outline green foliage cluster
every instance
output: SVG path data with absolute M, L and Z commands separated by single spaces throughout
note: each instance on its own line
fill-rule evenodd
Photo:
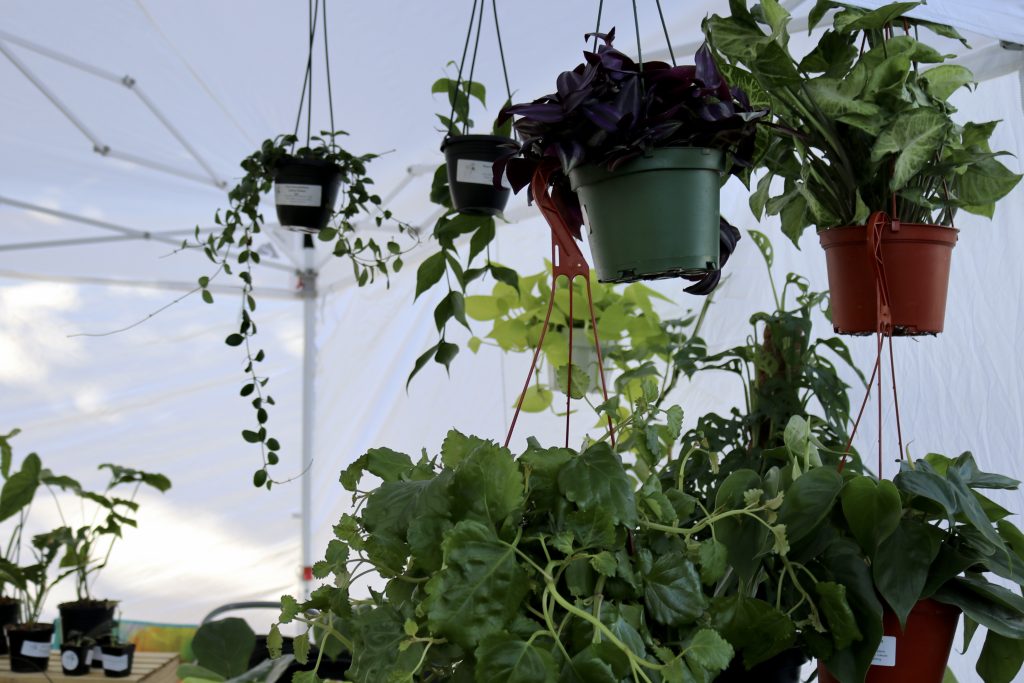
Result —
M 379 228 L 387 225 L 399 234 L 416 235 L 409 226 L 396 219 L 372 190 L 373 180 L 368 174 L 368 164 L 378 156 L 374 154 L 354 155 L 337 144 L 336 137 L 347 135 L 344 131 L 332 131 L 310 138 L 305 146 L 295 149 L 296 135 L 284 135 L 264 141 L 261 148 L 240 163 L 245 174 L 228 195 L 230 206 L 223 213 L 217 212 L 214 223 L 221 228 L 203 237 L 197 225 L 193 242 L 184 241 L 182 248 L 199 248 L 216 267 L 214 273 L 198 278 L 198 290 L 206 304 L 215 301 L 209 283 L 220 274 L 237 275 L 241 288 L 241 310 L 238 330 L 225 338 L 227 346 L 243 348 L 246 360 L 244 371 L 246 379 L 239 393 L 253 405 L 256 425 L 242 431 L 243 441 L 260 447 L 261 465 L 253 474 L 254 486 L 271 488 L 273 481 L 267 469 L 279 462 L 280 442 L 268 432 L 269 407 L 275 405 L 275 398 L 266 391 L 269 378 L 258 371 L 258 366 L 266 360 L 265 350 L 255 347 L 254 338 L 258 331 L 255 314 L 257 305 L 253 265 L 260 263 L 261 257 L 254 244 L 255 237 L 263 231 L 264 221 L 260 208 L 261 199 L 272 190 L 276 165 L 288 156 L 331 162 L 342 177 L 341 201 L 328 224 L 317 236 L 318 241 L 332 244 L 333 256 L 348 259 L 352 267 L 354 279 L 359 286 L 370 284 L 379 276 L 389 281 L 391 273 L 398 273 L 403 265 L 402 257 L 408 250 L 392 237 L 383 243 L 358 235 L 365 221 L 371 221 Z
M 672 326 L 664 323 L 653 306 L 656 299 L 671 304 L 669 298 L 638 282 L 622 288 L 600 283 L 592 273 L 590 286 L 605 368 L 621 373 L 636 370 L 645 363 L 669 361 Z M 569 376 L 569 326 L 573 327 L 574 352 L 570 393 L 575 400 L 585 398 L 588 392 L 600 389 L 596 375 L 596 354 L 580 354 L 580 349 L 593 350 L 594 340 L 585 282 L 577 277 L 572 288 L 572 317 L 570 321 L 570 291 L 563 278 L 556 289 L 550 322 L 545 337 L 537 373 L 523 402 L 523 411 L 539 412 L 552 407 L 554 392 L 566 392 Z M 466 345 L 475 353 L 485 344 L 496 346 L 505 352 L 532 353 L 537 346 L 551 295 L 551 276 L 549 263 L 548 270 L 531 276 L 520 276 L 517 288 L 500 281 L 495 284 L 490 294 L 466 296 L 466 316 L 491 326 L 482 337 L 473 336 Z M 633 380 L 625 383 L 621 392 L 630 403 L 642 394 L 639 379 L 634 372 Z M 554 386 L 541 379 L 545 362 L 553 370 L 557 381 Z M 592 360 L 592 366 L 580 362 L 581 355 Z M 678 326 L 693 324 L 692 317 Z
M 55 473 L 44 467 L 37 453 L 30 453 L 22 460 L 20 468 L 14 469 L 13 450 L 9 441 L 21 431 L 16 429 L 0 437 L 0 475 L 4 479 L 0 491 L 0 521 L 12 520 L 11 533 L 5 545 L 0 548 L 0 596 L 9 597 L 12 592 L 22 603 L 22 623 L 32 624 L 37 621 L 52 588 L 71 575 L 75 577 L 77 595 L 80 600 L 90 600 L 89 583 L 107 565 L 115 540 L 121 537 L 123 526 L 137 526 L 134 514 L 139 508 L 134 496 L 143 484 L 164 493 L 172 485 L 165 476 L 111 464 L 103 464 L 98 467 L 109 471 L 110 479 L 102 492 L 87 491 L 76 479 Z M 33 536 L 29 541 L 30 562 L 23 561 L 24 531 L 34 499 L 40 488 L 46 489 L 53 499 L 63 525 L 52 530 Z M 85 502 L 94 507 L 95 514 L 77 528 L 69 525 L 56 495 L 56 489 L 73 494 L 83 503 L 82 519 L 87 519 Z M 117 497 L 115 489 L 132 485 L 132 492 L 128 498 Z
M 991 217 L 995 201 L 1007 194 L 1021 179 L 996 159 L 1006 152 L 994 152 L 987 143 L 997 122 L 956 124 L 949 96 L 973 83 L 973 74 L 963 66 L 943 63 L 949 58 L 918 39 L 922 28 L 946 37 L 963 40 L 953 28 L 902 16 L 921 2 L 898 2 L 870 11 L 827 0 L 820 0 L 810 14 L 811 29 L 834 8 L 833 24 L 810 53 L 799 59 L 789 51 L 789 14 L 777 0 L 763 0 L 751 9 L 746 0 L 730 0 L 731 17 L 713 16 L 704 23 L 705 34 L 730 78 L 752 91 L 752 99 L 767 101 L 778 125 L 770 132 L 761 127 L 761 155 L 753 166 L 767 168 L 749 202 L 755 215 L 780 215 L 784 233 L 796 242 L 808 224 L 821 229 L 865 223 L 871 211 L 888 210 L 895 195 L 895 216 L 906 222 L 951 225 L 958 209 Z M 774 178 L 783 180 L 780 192 Z

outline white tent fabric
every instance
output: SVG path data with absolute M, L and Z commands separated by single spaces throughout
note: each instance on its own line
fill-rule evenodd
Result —
M 166 496 L 145 495 L 139 524 L 118 547 L 96 590 L 121 598 L 125 618 L 192 623 L 218 604 L 297 591 L 300 539 L 298 483 L 257 491 L 247 480 L 259 457 L 238 436 L 251 420 L 248 403 L 239 398 L 242 358 L 220 342 L 234 328 L 238 301 L 226 290 L 208 307 L 194 297 L 123 333 L 100 337 L 67 337 L 77 332 L 104 332 L 128 326 L 183 293 L 180 286 L 207 272 L 205 259 L 191 252 L 168 256 L 177 241 L 227 203 L 216 181 L 238 179 L 238 162 L 266 137 L 292 130 L 304 63 L 305 7 L 297 3 L 200 0 L 72 3 L 8 0 L 0 13 L 0 159 L 0 429 L 21 426 L 16 452 L 38 451 L 49 466 L 97 483 L 96 464 L 121 461 L 167 473 L 176 485 Z M 310 523 L 315 548 L 323 547 L 348 499 L 337 483 L 337 471 L 372 445 L 413 452 L 436 450 L 448 428 L 501 438 L 529 359 L 463 350 L 447 378 L 442 367 L 430 364 L 405 392 L 405 379 L 417 355 L 436 340 L 430 300 L 411 305 L 416 265 L 433 247 L 419 248 L 390 287 L 355 288 L 344 266 L 325 258 L 317 304 L 317 395 Z M 1024 277 L 1017 263 L 1024 241 L 1012 218 L 1024 214 L 1024 189 L 1018 188 L 998 209 L 994 222 L 963 216 L 954 261 L 946 333 L 935 339 L 897 341 L 902 419 L 913 453 L 974 451 L 984 466 L 1021 478 L 1016 447 L 1024 441 L 1024 362 L 1014 346 L 1024 330 Z M 428 223 L 427 170 L 440 161 L 433 114 L 445 108 L 428 88 L 460 50 L 469 3 L 380 3 L 329 4 L 336 116 L 354 151 L 389 152 L 372 164 L 382 196 L 399 187 L 393 210 L 412 223 Z M 955 100 L 964 120 L 1002 120 L 993 145 L 1017 155 L 1006 163 L 1019 171 L 1024 148 L 1020 53 L 1000 47 L 997 39 L 1021 41 L 1020 2 L 975 1 L 969 13 L 955 11 L 960 3 L 931 0 L 926 9 L 967 30 L 984 83 Z M 278 406 L 270 418 L 284 445 L 283 477 L 299 475 L 302 320 L 297 274 L 301 256 L 295 236 L 281 235 L 263 245 L 265 260 L 281 267 L 263 269 L 259 284 L 267 295 L 258 312 Z M 557 71 L 575 65 L 594 19 L 594 3 L 522 1 L 499 9 L 513 87 L 519 102 L 549 92 Z M 744 339 L 749 314 L 769 305 L 763 265 L 751 241 L 744 239 L 729 266 L 730 277 L 717 296 L 704 336 L 720 349 Z M 796 269 L 824 288 L 824 262 L 811 234 L 793 250 L 770 221 L 758 227 L 746 206 L 746 191 L 734 181 L 723 196 L 723 211 L 737 226 L 764 229 L 776 241 L 776 277 Z M 538 272 L 548 251 L 548 230 L 518 196 L 508 212 L 524 220 L 500 228 L 495 257 L 524 272 Z M 725 375 L 700 379 L 677 395 L 689 418 L 736 402 L 740 387 Z M 669 30 L 677 46 L 696 45 L 703 16 L 728 11 L 726 0 L 666 5 Z M 490 116 L 503 98 L 494 42 L 486 27 L 476 78 L 489 86 Z M 556 443 L 563 424 L 549 414 L 524 418 L 514 440 L 520 447 L 528 434 Z M 630 2 L 608 3 L 602 26 L 619 26 L 620 48 L 629 49 Z M 664 44 L 652 3 L 640 3 L 645 50 L 656 56 Z M 14 63 L 30 71 L 112 155 L 94 154 L 93 143 Z M 313 126 L 327 128 L 322 72 L 317 72 Z M 855 358 L 865 367 L 874 353 L 870 340 L 852 339 Z M 660 285 L 682 307 L 700 305 L 673 282 Z M 166 234 L 166 242 L 130 238 L 115 227 Z M 869 416 L 858 445 L 869 452 L 877 427 Z M 1024 497 L 1014 493 L 999 500 L 1016 513 L 1024 512 Z M 968 656 L 954 664 L 961 681 L 974 680 Z M 58 239 L 91 241 L 47 249 L 27 244 Z M 813 2 L 787 2 L 796 17 L 805 16 Z M 109 75 L 132 76 L 132 90 Z M 580 415 L 575 440 L 591 422 Z M 39 526 L 53 521 L 39 505 Z

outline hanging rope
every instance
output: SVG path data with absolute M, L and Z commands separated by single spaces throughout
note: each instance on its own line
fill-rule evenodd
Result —
M 660 0 L 655 0 L 657 9 L 670 58 L 673 67 L 677 66 L 677 64 L 664 15 L 662 9 Z
M 603 0 L 599 0 L 599 4 L 598 8 L 597 19 L 594 31 L 592 51 L 596 53 L 597 49 L 598 38 L 597 34 L 600 33 L 601 22 L 603 10 Z
M 328 34 L 326 10 L 327 2 L 324 0 L 322 7 L 323 17 L 323 34 L 324 44 L 325 66 L 327 83 L 328 101 L 330 120 L 330 132 L 332 145 L 334 141 L 336 127 L 335 127 L 333 107 L 333 97 L 331 84 L 330 61 L 328 45 Z
M 480 13 L 478 19 L 476 35 L 470 66 L 469 77 L 467 83 L 466 101 L 467 105 L 467 114 L 466 119 L 463 124 L 463 135 L 468 134 L 469 130 L 469 123 L 468 110 L 470 102 L 470 92 L 473 81 L 483 19 L 485 8 L 485 4 L 481 1 Z M 458 95 L 458 88 L 455 93 Z
M 314 10 L 313 0 L 308 0 L 308 6 L 309 46 L 304 79 L 299 101 L 299 105 L 293 135 L 297 138 L 303 107 L 307 100 L 307 92 L 308 94 L 307 121 L 307 146 L 309 145 L 312 99 L 312 68 L 313 50 L 319 5 L 319 0 L 316 0 L 317 6 Z M 295 141 L 290 149 L 294 151 Z
M 450 94 L 451 102 L 451 110 L 448 118 L 449 124 L 445 137 L 447 138 L 451 133 L 456 107 L 458 101 L 459 93 L 465 61 L 467 56 L 477 9 L 477 0 L 473 0 L 471 14 L 464 44 L 463 52 L 460 61 L 453 93 Z
M 506 90 L 507 96 L 507 101 L 511 104 L 511 97 L 510 83 L 504 53 L 496 3 L 496 0 L 492 0 L 492 9 L 499 53 Z

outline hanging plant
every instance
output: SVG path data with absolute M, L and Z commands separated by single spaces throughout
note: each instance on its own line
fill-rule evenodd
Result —
M 416 244 L 404 246 L 392 237 L 380 241 L 360 235 L 367 223 L 415 238 L 415 232 L 386 209 L 372 187 L 374 182 L 366 170 L 376 154 L 355 154 L 338 145 L 338 138 L 348 134 L 335 128 L 327 47 L 326 6 L 323 2 L 323 32 L 331 129 L 311 136 L 312 76 L 313 46 L 317 17 L 310 15 L 310 46 L 295 132 L 264 141 L 261 148 L 240 162 L 245 174 L 229 194 L 230 207 L 215 214 L 215 222 L 221 229 L 203 237 L 196 228 L 194 243 L 183 243 L 183 247 L 201 248 L 217 270 L 197 280 L 204 302 L 213 303 L 210 282 L 221 273 L 237 276 L 241 289 L 241 315 L 238 329 L 224 339 L 227 345 L 244 349 L 246 379 L 239 393 L 250 401 L 255 413 L 255 425 L 240 432 L 245 442 L 259 446 L 262 464 L 253 474 L 254 486 L 270 488 L 273 483 L 268 468 L 279 463 L 280 442 L 268 430 L 269 409 L 276 401 L 267 389 L 269 378 L 258 370 L 267 357 L 264 350 L 256 346 L 256 274 L 253 268 L 262 259 L 254 246 L 255 237 L 267 228 L 259 203 L 273 188 L 281 226 L 306 233 L 305 248 L 313 248 L 313 237 L 331 248 L 333 256 L 350 261 L 356 285 L 363 286 L 382 278 L 389 283 L 391 274 L 402 270 L 402 256 Z M 298 127 L 306 106 L 306 142 L 299 147 Z
M 507 107 L 501 118 L 517 117 L 513 125 L 522 142 L 519 152 L 495 166 L 498 175 L 504 170 L 515 192 L 528 185 L 540 167 L 559 169 L 551 178 L 553 199 L 578 240 L 584 219 L 581 203 L 587 207 L 590 244 L 600 279 L 605 282 L 680 276 L 702 282 L 695 293 L 707 294 L 720 279 L 720 268 L 733 249 L 740 233 L 720 219 L 718 199 L 721 172 L 740 175 L 753 161 L 757 123 L 767 112 L 753 108 L 742 89 L 730 85 L 719 71 L 705 45 L 698 50 L 694 66 L 635 61 L 613 47 L 615 30 L 586 35 L 595 41 L 593 52 L 584 52 L 585 62 L 557 77 L 557 91 L 531 102 Z
M 511 138 L 511 121 L 495 122 L 490 135 L 469 135 L 474 123 L 470 116 L 472 100 L 486 106 L 486 87 L 473 80 L 486 2 L 474 0 L 462 56 L 455 79 L 444 77 L 433 83 L 432 93 L 446 93 L 450 106 L 448 114 L 436 113 L 446 135 L 441 146 L 447 160 L 435 170 L 430 193 L 430 201 L 438 206 L 441 213 L 435 223 L 432 234 L 440 249 L 424 261 L 418 269 L 415 299 L 443 281 L 449 292 L 435 307 L 434 316 L 440 340 L 418 356 L 406 384 L 431 360 L 444 366 L 447 371 L 460 348 L 447 338 L 447 324 L 453 319 L 469 329 L 465 314 L 465 296 L 468 284 L 488 273 L 497 281 L 516 287 L 519 275 L 515 271 L 491 262 L 489 246 L 496 236 L 496 218 L 500 218 L 510 193 L 493 174 L 493 163 L 518 146 Z M 511 96 L 495 0 L 490 0 L 508 104 Z M 465 259 L 459 254 L 456 241 L 463 241 L 469 236 L 469 252 Z M 474 44 L 469 66 L 468 78 L 464 77 L 469 44 L 472 40 Z M 474 260 L 483 253 L 484 264 L 474 267 Z
M 745 1 L 731 3 L 731 17 L 713 16 L 705 22 L 705 34 L 730 75 L 767 100 L 779 123 L 756 163 L 767 168 L 749 202 L 754 215 L 780 215 L 783 231 L 795 244 L 807 226 L 815 225 L 826 252 L 836 331 L 847 333 L 925 334 L 942 332 L 951 253 L 958 237 L 953 222 L 959 210 L 992 217 L 996 202 L 1013 189 L 1021 178 L 1003 165 L 988 144 L 997 122 L 957 124 L 949 97 L 974 82 L 971 72 L 918 39 L 920 29 L 964 41 L 953 28 L 903 16 L 921 3 L 899 1 L 872 11 L 828 1 L 818 2 L 809 18 L 812 29 L 833 9 L 832 25 L 809 54 L 798 59 L 789 51 L 789 15 L 776 0 L 762 0 L 759 11 L 751 11 Z M 884 290 L 885 308 L 877 306 L 876 279 Z

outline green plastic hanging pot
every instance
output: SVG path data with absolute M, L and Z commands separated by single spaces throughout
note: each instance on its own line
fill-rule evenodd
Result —
M 724 155 L 719 149 L 670 147 L 654 150 L 650 155 L 625 163 L 613 171 L 594 165 L 585 165 L 570 171 L 571 188 L 578 194 L 586 219 L 589 240 L 599 280 L 603 282 L 625 282 L 704 274 L 717 269 L 719 264 L 720 225 L 719 191 L 721 174 L 724 170 Z

